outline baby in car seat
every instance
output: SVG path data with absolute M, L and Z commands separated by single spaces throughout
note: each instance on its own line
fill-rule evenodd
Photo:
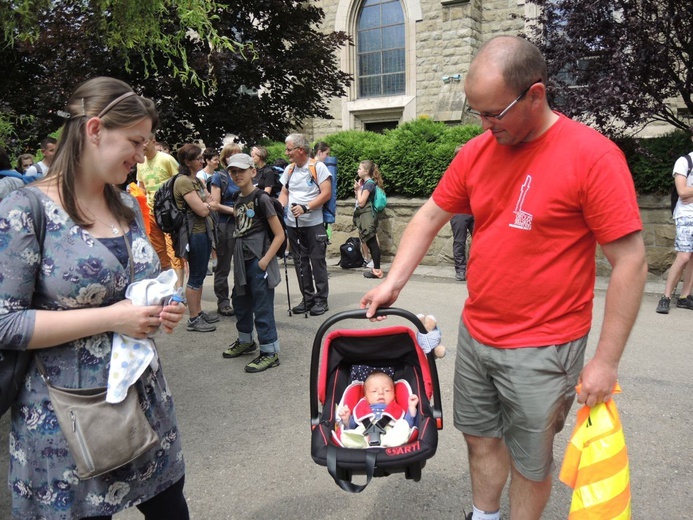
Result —
M 408 409 L 404 411 L 395 400 L 395 386 L 391 377 L 382 372 L 374 372 L 365 379 L 363 386 L 364 397 L 359 400 L 352 412 L 347 405 L 342 406 L 336 411 L 343 428 L 342 440 L 346 447 L 363 447 L 376 445 L 384 447 L 391 446 L 397 446 L 406 443 L 412 428 L 418 426 L 417 407 L 419 403 L 418 395 L 410 394 L 408 401 Z M 380 430 L 373 428 L 379 425 L 384 415 L 393 419 Z

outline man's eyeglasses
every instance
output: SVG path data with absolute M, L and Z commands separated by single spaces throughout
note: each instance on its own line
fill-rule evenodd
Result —
M 482 118 L 488 119 L 501 120 L 513 106 L 514 106 L 528 93 L 532 86 L 538 83 L 542 83 L 542 80 L 537 80 L 520 93 L 520 95 L 516 98 L 503 110 L 497 114 L 492 114 L 485 112 L 479 112 L 468 107 L 467 110 L 468 113 L 477 117 Z

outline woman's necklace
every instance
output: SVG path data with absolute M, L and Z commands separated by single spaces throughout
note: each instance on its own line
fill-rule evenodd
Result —
M 119 228 L 114 224 L 109 224 L 105 222 L 101 219 L 96 216 L 91 209 L 86 206 L 83 206 L 91 215 L 94 219 L 100 222 L 104 225 L 110 228 L 113 235 L 115 236 L 119 236 L 121 232 Z

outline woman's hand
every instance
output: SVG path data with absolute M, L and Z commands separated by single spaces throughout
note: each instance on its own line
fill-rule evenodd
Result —
M 264 256 L 263 258 L 259 259 L 258 262 L 258 266 L 262 271 L 266 271 L 267 268 L 269 263 L 269 260 L 266 260 Z
M 109 307 L 115 313 L 111 322 L 113 325 L 112 332 L 129 336 L 133 338 L 142 339 L 159 327 L 164 322 L 161 318 L 162 312 L 162 305 L 143 306 L 133 305 L 131 300 L 125 299 Z M 174 327 L 180 319 L 182 311 L 180 317 L 172 322 Z M 170 322 L 167 316 L 166 323 Z M 164 310 L 173 306 L 169 305 Z
M 171 334 L 183 317 L 186 310 L 186 305 L 180 302 L 177 302 L 164 306 L 159 316 L 161 326 L 164 332 Z

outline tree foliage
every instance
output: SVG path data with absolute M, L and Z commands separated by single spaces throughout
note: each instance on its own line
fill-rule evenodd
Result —
M 683 130 L 691 128 L 690 116 L 693 112 L 693 2 L 688 0 L 529 0 L 539 7 L 539 15 L 527 36 L 540 47 L 547 59 L 551 81 L 550 95 L 554 106 L 571 117 L 580 118 L 612 136 L 635 131 L 650 122 L 661 121 Z M 674 99 L 682 101 L 687 109 L 683 114 L 676 109 Z
M 310 117 L 328 117 L 326 100 L 343 95 L 351 79 L 337 67 L 336 51 L 349 40 L 344 33 L 324 33 L 319 30 L 325 13 L 309 0 L 234 0 L 224 3 L 206 0 L 149 0 L 145 2 L 96 0 L 42 0 L 33 2 L 25 0 L 0 6 L 0 18 L 3 22 L 5 41 L 13 44 L 0 49 L 0 71 L 4 79 L 0 87 L 0 115 L 15 124 L 15 151 L 37 143 L 40 138 L 56 129 L 62 123 L 55 113 L 64 107 L 67 97 L 77 84 L 91 77 L 102 75 L 117 77 L 129 83 L 140 93 L 156 100 L 161 119 L 159 138 L 174 145 L 201 138 L 207 145 L 218 146 L 225 135 L 231 133 L 248 142 L 255 142 L 264 137 L 278 139 Z

